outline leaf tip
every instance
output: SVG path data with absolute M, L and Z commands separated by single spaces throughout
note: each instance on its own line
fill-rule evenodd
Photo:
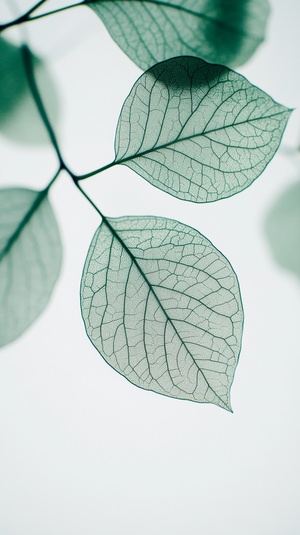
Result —
M 218 407 L 222 409 L 223 409 L 228 412 L 233 413 L 233 412 L 230 400 L 226 401 L 220 400 L 211 402 Z
M 228 412 L 233 413 L 233 409 L 232 408 L 230 399 L 228 399 L 228 402 L 223 404 L 225 405 L 221 408 L 223 408 Z

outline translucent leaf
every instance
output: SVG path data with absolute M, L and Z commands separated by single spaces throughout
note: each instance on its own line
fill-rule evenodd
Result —
M 249 59 L 264 38 L 269 9 L 267 0 L 119 0 L 86 2 L 101 18 L 112 37 L 125 53 L 140 67 L 144 70 L 158 62 L 178 55 L 191 55 L 200 57 L 210 62 L 234 66 L 241 65 Z
M 282 268 L 292 273 L 300 279 L 300 182 L 297 181 L 284 190 L 269 209 L 265 217 L 264 228 L 273 258 L 278 264 Z
M 19 47 L 0 37 L 0 77 L 1 81 L 0 88 L 0 123 L 1 133 L 17 142 L 41 144 L 42 143 L 49 143 L 49 138 L 37 111 L 35 104 L 32 98 L 23 64 L 21 51 Z M 51 117 L 51 121 L 56 124 L 59 114 L 59 101 L 55 85 L 46 63 L 34 55 L 33 57 L 38 82 L 46 99 L 48 111 Z
M 229 262 L 207 239 L 194 229 L 173 220 L 151 217 L 124 217 L 104 221 L 94 235 L 87 257 L 83 273 L 81 289 L 81 307 L 87 333 L 93 344 L 110 365 L 135 385 L 167 396 L 199 402 L 213 403 L 230 411 L 229 392 L 240 352 L 243 317 L 242 306 L 237 278 Z
M 27 89 L 27 84 L 22 65 L 20 50 L 14 44 L 10 43 L 1 37 L 0 40 L 0 56 L 1 54 L 0 71 L 1 80 L 0 89 L 0 124 L 5 123 L 24 97 Z
M 0 347 L 14 340 L 24 332 L 44 309 L 50 297 L 60 270 L 62 253 L 60 237 L 56 221 L 45 191 L 41 192 L 19 188 L 0 189 Z
M 152 67 L 137 80 L 123 106 L 118 123 L 115 142 L 116 158 L 115 162 L 127 165 L 157 187 L 181 199 L 197 202 L 210 202 L 236 194 L 250 185 L 262 172 L 277 150 L 291 110 L 274 102 L 270 96 L 248 82 L 244 77 L 225 67 L 209 64 L 197 58 L 189 57 L 181 57 L 168 60 Z

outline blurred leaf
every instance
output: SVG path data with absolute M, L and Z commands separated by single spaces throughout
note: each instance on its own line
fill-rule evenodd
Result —
M 18 337 L 27 329 L 43 310 L 47 304 L 60 271 L 62 250 L 58 227 L 45 191 L 39 192 L 27 189 L 18 188 L 0 189 L 0 334 L 0 346 L 4 346 Z
M 244 77 L 225 67 L 209 64 L 197 58 L 189 57 L 180 57 L 168 60 L 152 67 L 137 80 L 124 104 L 120 115 L 115 139 L 116 163 L 127 165 L 155 186 L 181 199 L 197 202 L 209 202 L 228 197 L 245 189 L 260 175 L 276 152 L 291 111 L 275 102 L 265 93 L 248 82 Z
M 265 230 L 275 261 L 283 268 L 291 272 L 298 277 L 300 277 L 300 183 L 298 182 L 288 188 L 277 200 L 268 213 L 265 222 Z
M 94 235 L 87 257 L 83 273 L 81 289 L 81 307 L 87 333 L 94 346 L 111 366 L 137 386 L 172 397 L 200 402 L 213 403 L 230 411 L 229 392 L 240 352 L 243 316 L 239 287 L 235 273 L 226 258 L 203 236 L 197 231 L 176 221 L 152 217 L 124 217 L 104 221 Z
M 178 55 L 191 55 L 200 57 L 210 62 L 234 66 L 241 65 L 250 58 L 260 43 L 264 40 L 266 25 L 269 13 L 269 6 L 267 0 L 134 0 L 90 1 L 86 0 L 86 4 L 90 6 L 102 20 L 114 40 L 120 47 L 143 71 L 158 62 Z
M 19 49 L 15 46 L 2 38 L 0 38 L 0 55 L 1 59 L 0 64 L 0 77 L 1 81 L 0 88 L 0 124 L 8 120 L 10 116 L 15 110 L 16 107 L 24 97 L 27 89 L 27 84 L 22 67 L 22 62 Z
M 0 123 L 1 133 L 7 137 L 22 143 L 49 143 L 48 135 L 38 113 L 30 92 L 23 64 L 21 52 L 20 48 L 0 37 L 0 77 L 1 81 L 0 88 Z M 48 112 L 51 118 L 52 122 L 56 123 L 59 115 L 59 105 L 57 92 L 53 81 L 46 64 L 40 59 L 33 55 L 38 83 L 46 103 Z

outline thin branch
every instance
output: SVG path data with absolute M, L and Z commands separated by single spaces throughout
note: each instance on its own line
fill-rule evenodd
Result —
M 52 179 L 50 181 L 44 189 L 44 191 L 46 195 L 58 177 L 62 170 L 63 169 L 59 168 Z
M 48 1 L 49 0 L 40 0 L 38 3 L 31 8 L 21 17 L 19 18 L 27 18 L 42 5 Z
M 100 210 L 88 195 L 83 189 L 78 182 L 78 180 L 77 180 L 72 177 L 74 183 L 78 189 L 82 194 L 88 201 L 93 207 L 104 221 L 106 221 L 106 218 Z
M 117 160 L 112 162 L 104 166 L 86 174 L 82 175 L 80 175 L 76 177 L 77 181 L 80 181 L 89 178 L 106 170 L 118 164 Z
M 30 16 L 34 11 L 44 3 L 49 0 L 42 0 L 23 15 L 12 21 L 5 24 L 0 25 L 0 32 L 5 30 L 5 29 L 25 23 L 41 19 L 45 17 L 65 11 L 85 4 L 85 1 L 82 2 L 63 7 L 49 12 L 44 13 L 31 17 Z
M 64 161 L 53 129 L 49 119 L 44 105 L 35 79 L 32 57 L 30 50 L 26 45 L 22 45 L 22 52 L 24 65 L 30 89 L 40 115 L 40 116 L 47 131 L 51 142 L 59 160 L 60 170 L 65 170 L 70 176 L 77 187 L 81 190 L 84 195 L 88 198 L 84 192 L 78 185 L 78 181 L 89 177 L 99 173 L 115 165 L 117 162 L 113 162 L 101 168 L 82 176 L 78 176 L 71 171 Z M 93 207 L 98 210 L 96 206 Z
M 26 45 L 23 45 L 21 49 L 26 73 L 30 89 L 34 100 L 38 109 L 41 118 L 47 131 L 52 144 L 56 152 L 60 165 L 60 169 L 66 169 L 56 138 L 54 131 L 49 120 L 37 86 L 34 74 L 33 62 L 31 53 L 29 49 Z
M 85 2 L 83 1 L 79 3 L 70 4 L 72 5 L 67 6 L 48 12 L 37 15 L 28 19 L 28 22 L 38 20 L 45 17 L 63 12 L 74 8 L 80 6 L 85 5 Z

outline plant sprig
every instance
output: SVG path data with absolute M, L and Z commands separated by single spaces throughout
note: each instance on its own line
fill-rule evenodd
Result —
M 227 64 L 245 61 L 262 40 L 268 11 L 268 3 L 259 1 L 233 3 L 229 13 L 235 12 L 235 21 L 243 20 L 243 28 L 233 24 L 227 12 L 211 18 L 195 0 L 184 2 L 147 0 L 147 11 L 141 20 L 152 20 L 154 40 L 143 28 L 139 29 L 139 17 L 146 3 L 133 0 L 127 2 L 129 11 L 125 16 L 120 2 L 81 2 L 46 13 L 32 15 L 46 0 L 39 2 L 22 16 L 0 27 L 0 31 L 85 4 L 98 14 L 120 47 L 142 68 L 147 68 L 134 85 L 123 105 L 116 130 L 114 162 L 78 176 L 66 165 L 36 82 L 31 52 L 25 43 L 21 48 L 28 84 L 58 160 L 57 173 L 42 192 L 17 188 L 0 190 L 0 218 L 3 228 L 0 232 L 0 279 L 5 281 L 0 293 L 3 300 L 0 345 L 4 345 L 15 339 L 31 324 L 46 305 L 59 273 L 61 262 L 61 246 L 58 229 L 48 198 L 48 192 L 62 171 L 66 171 L 77 188 L 99 214 L 101 221 L 90 246 L 84 268 L 81 285 L 81 309 L 88 337 L 108 363 L 135 385 L 168 396 L 204 403 L 213 403 L 231 412 L 230 390 L 240 353 L 243 327 L 243 309 L 238 280 L 230 263 L 214 245 L 196 230 L 176 221 L 163 218 L 128 216 L 116 219 L 105 216 L 79 183 L 116 165 L 126 165 L 156 187 L 183 200 L 201 203 L 215 201 L 235 194 L 247 188 L 263 171 L 278 149 L 291 110 L 279 104 L 239 74 L 224 65 L 208 63 L 218 57 Z M 21 310 L 15 312 L 19 294 L 23 294 Z M 163 36 L 163 47 L 158 46 L 156 38 L 160 31 Z M 24 277 L 19 265 L 26 266 L 28 277 Z M 178 32 L 189 27 L 181 40 Z M 170 57 L 170 51 L 178 52 L 177 57 Z M 260 19 L 253 17 L 259 7 Z M 132 39 L 140 44 L 132 48 Z

